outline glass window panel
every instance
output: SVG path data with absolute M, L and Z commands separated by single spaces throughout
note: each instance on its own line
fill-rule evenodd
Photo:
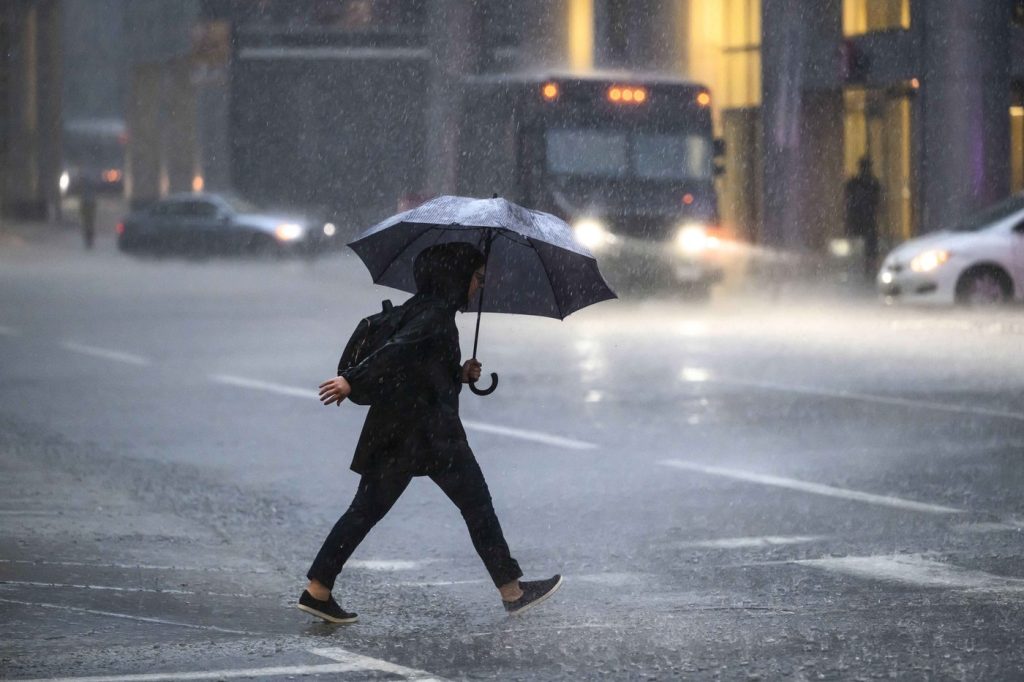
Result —
M 636 175 L 641 178 L 659 180 L 708 179 L 712 177 L 712 170 L 710 141 L 704 137 L 693 135 L 648 134 L 636 134 L 634 142 L 634 164 Z
M 875 31 L 894 30 L 901 29 L 905 30 L 910 28 L 910 0 L 844 0 L 843 7 L 843 25 L 844 35 L 853 36 Z
M 546 137 L 547 166 L 550 171 L 557 174 L 592 175 L 615 177 L 624 175 L 628 172 L 627 139 L 625 132 L 620 132 L 574 129 L 554 129 L 548 131 Z

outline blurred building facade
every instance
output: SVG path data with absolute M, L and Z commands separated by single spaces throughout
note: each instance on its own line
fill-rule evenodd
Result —
M 42 219 L 55 217 L 59 210 L 59 192 L 58 183 L 61 154 L 61 3 L 57 0 L 21 0 L 0 3 L 0 214 L 17 218 Z
M 728 174 L 722 188 L 724 218 L 742 225 L 759 242 L 792 249 L 820 249 L 830 237 L 842 236 L 842 182 L 855 173 L 860 158 L 869 157 L 883 188 L 879 222 L 883 244 L 894 244 L 915 234 L 943 228 L 986 205 L 1024 187 L 1024 31 L 1024 3 L 1013 1 L 932 0 L 689 0 L 686 72 L 707 82 L 716 93 L 720 130 L 729 143 Z
M 725 173 L 718 181 L 722 219 L 757 242 L 797 250 L 821 248 L 842 230 L 842 187 L 862 156 L 870 156 L 884 189 L 880 223 L 885 243 L 939 228 L 1024 185 L 1024 0 L 518 0 L 108 0 L 122 3 L 127 57 L 124 111 L 131 137 L 126 190 L 137 205 L 171 191 L 233 187 L 261 202 L 312 205 L 373 216 L 394 208 L 402 195 L 450 191 L 459 147 L 454 113 L 463 76 L 537 69 L 587 71 L 610 68 L 667 73 L 707 84 L 713 92 L 716 130 L 726 142 Z M 35 7 L 37 27 L 60 3 L 56 0 L 7 4 L 3 36 L 25 36 L 25 7 Z M 5 131 L 27 120 L 18 102 L 5 109 Z M 5 196 L 32 195 L 23 179 L 5 181 Z M 26 70 L 9 55 L 3 66 L 7 81 Z M 3 151 L 8 164 L 24 166 L 16 149 Z

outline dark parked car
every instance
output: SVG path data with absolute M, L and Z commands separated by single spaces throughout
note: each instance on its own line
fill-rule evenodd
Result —
M 164 252 L 203 255 L 218 254 L 283 255 L 294 254 L 311 255 L 332 247 L 336 231 L 333 224 L 302 217 L 264 212 L 243 199 L 215 194 L 194 193 L 172 195 L 126 217 L 117 227 L 118 248 L 126 252 Z

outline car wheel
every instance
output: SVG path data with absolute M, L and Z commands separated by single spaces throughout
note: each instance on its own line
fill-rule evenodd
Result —
M 1003 304 L 1009 300 L 1012 294 L 1012 283 L 1008 275 L 1001 269 L 989 266 L 984 266 L 967 270 L 960 278 L 956 287 L 956 301 L 962 305 L 977 306 L 986 306 Z

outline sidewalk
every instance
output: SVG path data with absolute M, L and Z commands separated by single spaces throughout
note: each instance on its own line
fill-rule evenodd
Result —
M 6 254 L 17 248 L 38 245 L 57 245 L 67 248 L 77 248 L 85 251 L 78 214 L 78 207 L 76 198 L 69 198 L 64 200 L 62 207 L 62 217 L 56 221 L 29 221 L 6 218 L 0 218 L 0 253 Z M 96 225 L 96 248 L 114 238 L 116 224 L 126 212 L 123 199 L 119 197 L 104 197 L 99 200 Z

